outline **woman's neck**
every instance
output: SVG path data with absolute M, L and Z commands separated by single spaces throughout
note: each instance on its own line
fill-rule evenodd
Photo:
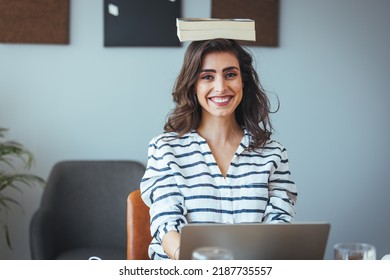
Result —
M 204 138 L 209 142 L 215 142 L 223 143 L 232 142 L 236 142 L 237 138 L 241 140 L 243 134 L 243 130 L 238 124 L 235 119 L 213 118 L 206 121 L 202 121 L 197 129 L 198 134 Z
M 221 118 L 208 119 L 208 120 L 201 123 L 197 130 L 198 134 L 205 139 L 215 160 L 220 171 L 222 176 L 226 178 L 229 168 L 231 162 L 240 143 L 241 143 L 243 135 L 243 130 L 238 124 L 235 120 L 226 121 Z

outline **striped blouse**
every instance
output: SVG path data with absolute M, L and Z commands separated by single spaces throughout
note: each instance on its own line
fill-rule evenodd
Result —
M 186 223 L 245 223 L 262 222 L 267 223 L 292 222 L 295 214 L 294 205 L 296 201 L 297 193 L 295 184 L 291 179 L 286 149 L 279 143 L 273 140 L 268 141 L 263 149 L 249 152 L 247 148 L 252 136 L 244 129 L 244 136 L 231 162 L 226 177 L 223 177 L 207 143 L 196 131 L 192 131 L 177 139 L 174 133 L 165 133 L 153 138 L 148 146 L 148 159 L 147 168 L 141 183 L 140 187 L 143 200 L 150 208 L 152 242 L 149 247 L 149 255 L 151 259 L 168 259 L 161 245 L 164 234 L 171 230 L 179 232 Z

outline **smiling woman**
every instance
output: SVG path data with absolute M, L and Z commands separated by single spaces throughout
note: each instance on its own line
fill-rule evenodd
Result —
M 140 186 L 143 200 L 150 208 L 152 241 L 149 250 L 150 259 L 177 259 L 180 251 L 180 235 L 182 227 L 189 223 L 288 223 L 294 220 L 297 191 L 290 174 L 286 149 L 279 143 L 271 139 L 272 127 L 269 117 L 270 112 L 268 99 L 260 84 L 258 76 L 253 67 L 251 55 L 234 40 L 220 39 L 202 41 L 194 41 L 188 46 L 181 71 L 174 86 L 173 95 L 175 106 L 164 127 L 165 132 L 153 138 L 149 145 L 148 165 Z
M 202 61 L 202 68 L 195 86 L 195 93 L 202 108 L 202 117 L 201 122 L 205 124 L 209 122 L 214 117 L 223 117 L 234 118 L 234 112 L 242 100 L 243 90 L 243 86 L 238 59 L 231 53 L 224 52 L 222 53 L 212 53 L 205 55 Z

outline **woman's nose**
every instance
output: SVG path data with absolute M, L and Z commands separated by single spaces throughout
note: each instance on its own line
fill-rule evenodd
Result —
M 226 83 L 224 79 L 222 78 L 217 78 L 215 81 L 215 91 L 218 92 L 223 92 L 226 88 Z

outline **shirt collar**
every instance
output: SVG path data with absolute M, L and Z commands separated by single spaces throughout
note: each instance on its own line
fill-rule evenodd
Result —
M 252 134 L 245 128 L 243 128 L 243 137 L 241 141 L 240 145 L 243 149 L 244 150 L 248 148 L 252 138 Z M 188 135 L 189 137 L 193 137 L 203 141 L 205 141 L 205 139 L 199 135 L 195 129 L 192 130 L 185 135 Z

